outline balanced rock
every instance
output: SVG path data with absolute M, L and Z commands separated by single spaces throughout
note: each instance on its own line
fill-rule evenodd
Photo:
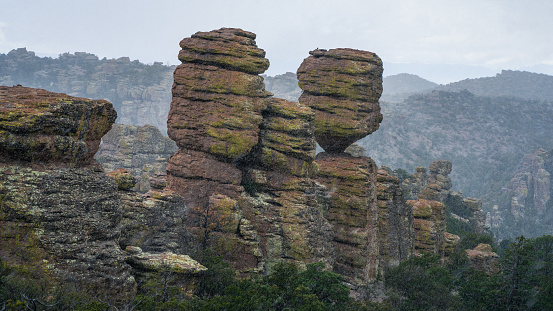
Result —
M 383 69 L 381 60 L 375 53 L 351 49 L 334 49 L 327 51 L 318 49 L 310 52 L 311 56 L 305 59 L 298 69 L 297 74 L 300 88 L 304 91 L 298 100 L 316 110 L 315 123 L 315 137 L 320 146 L 327 152 L 338 153 L 342 152 L 352 143 L 364 137 L 377 130 L 382 119 L 378 101 L 382 92 L 382 75 Z
M 43 165 L 72 167 L 89 165 L 95 163 L 93 157 L 100 144 L 101 137 L 110 130 L 117 116 L 112 104 L 104 100 L 92 100 L 70 96 L 60 93 L 53 93 L 45 90 L 16 86 L 12 87 L 0 86 L 0 162 L 9 162 L 30 163 Z

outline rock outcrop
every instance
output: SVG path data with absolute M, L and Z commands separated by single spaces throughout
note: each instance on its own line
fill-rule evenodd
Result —
M 119 168 L 123 168 L 136 178 L 137 182 L 133 190 L 143 193 L 147 192 L 150 188 L 149 178 L 157 174 L 165 174 L 168 158 L 178 150 L 175 143 L 167 137 L 163 136 L 157 128 L 151 125 L 140 126 L 132 125 L 114 124 L 112 128 L 102 139 L 102 143 L 94 158 L 103 165 L 104 171 L 109 172 Z
M 10 87 L 0 86 L 0 162 L 7 163 L 13 163 L 22 162 L 40 165 L 73 167 L 89 165 L 95 163 L 93 157 L 98 149 L 101 138 L 111 127 L 117 115 L 111 104 L 103 100 L 90 100 L 47 91 L 19 86 Z
M 165 134 L 167 117 L 171 95 L 170 89 L 172 82 L 174 66 L 166 66 L 159 62 L 148 65 L 141 63 L 137 60 L 131 61 L 127 56 L 116 59 L 100 59 L 95 55 L 83 52 L 65 53 L 54 59 L 47 57 L 37 57 L 34 53 L 23 48 L 10 51 L 7 55 L 0 54 L 0 85 L 12 85 L 21 84 L 29 87 L 45 89 L 49 91 L 66 93 L 72 96 L 107 100 L 111 102 L 118 114 L 118 123 L 140 125 L 150 124 L 156 126 Z
M 520 235 L 531 237 L 538 237 L 542 235 L 549 235 L 553 234 L 553 219 L 550 214 L 553 209 L 553 200 L 550 199 L 553 192 L 553 183 L 551 177 L 553 173 L 553 151 L 546 152 L 545 150 L 540 148 L 533 153 L 526 155 L 523 160 L 522 165 L 518 168 L 506 189 L 507 200 L 496 209 L 494 215 L 490 214 L 490 224 L 493 230 L 492 231 L 502 239 L 510 239 Z
M 136 290 L 136 285 L 129 266 L 124 263 L 125 255 L 117 243 L 121 210 L 116 184 L 95 165 L 93 157 L 103 136 L 110 128 L 116 117 L 115 111 L 109 102 L 91 100 L 17 86 L 0 88 L 2 148 L 0 162 L 0 203 L 1 209 L 0 250 L 3 262 L 12 265 L 45 271 L 61 282 L 71 282 L 90 293 L 111 293 L 124 300 L 132 298 Z
M 184 258 L 190 238 L 183 225 L 186 208 L 183 199 L 164 189 L 151 190 L 148 198 L 130 190 L 135 184 L 135 178 L 124 169 L 118 169 L 106 175 L 93 157 L 103 136 L 111 127 L 117 115 L 109 102 L 90 100 L 18 86 L 0 88 L 2 155 L 0 159 L 0 254 L 3 263 L 20 271 L 28 271 L 26 277 L 48 278 L 51 284 L 70 284 L 94 296 L 107 297 L 119 305 L 134 298 L 137 288 L 137 280 L 145 282 L 143 270 L 147 270 L 161 258 Z M 140 257 L 140 268 L 134 268 L 126 262 L 136 263 L 137 257 L 121 250 L 129 245 L 142 248 L 151 254 Z M 181 266 L 178 273 L 189 276 L 196 268 L 186 269 Z
M 449 176 L 452 170 L 452 162 L 445 160 L 438 160 L 431 163 L 427 173 L 426 167 L 417 167 L 414 174 L 402 182 L 401 186 L 408 200 L 414 200 L 421 199 L 441 202 L 449 207 L 451 217 L 459 221 L 469 224 L 474 232 L 482 234 L 485 230 L 485 216 L 482 210 L 482 204 L 481 200 L 468 197 L 466 199 L 461 192 L 453 191 L 451 179 Z
M 499 257 L 494 251 L 493 253 L 492 247 L 488 244 L 479 243 L 473 250 L 469 249 L 465 250 L 471 268 L 476 270 L 481 271 L 487 274 L 496 274 L 499 270 L 499 265 L 498 261 Z
M 377 130 L 382 119 L 378 101 L 382 92 L 382 62 L 376 54 L 369 52 L 350 49 L 333 49 L 328 51 L 319 49 L 309 52 L 312 56 L 305 59 L 298 69 L 297 73 L 300 87 L 303 91 L 299 101 L 315 110 L 315 136 L 320 146 L 327 152 L 336 153 L 343 152 L 349 145 L 358 140 Z

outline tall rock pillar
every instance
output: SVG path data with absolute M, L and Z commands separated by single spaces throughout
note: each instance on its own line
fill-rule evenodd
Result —
M 317 180 L 329 189 L 331 197 L 331 204 L 325 216 L 332 226 L 334 233 L 333 243 L 336 255 L 333 267 L 334 271 L 343 275 L 352 285 L 361 285 L 375 279 L 378 269 L 379 254 L 378 231 L 379 212 L 376 194 L 376 166 L 373 160 L 367 157 L 354 157 L 344 151 L 351 144 L 377 130 L 382 119 L 378 101 L 382 92 L 382 61 L 375 53 L 350 49 L 335 49 L 327 51 L 318 49 L 310 52 L 311 56 L 304 60 L 297 72 L 300 87 L 304 91 L 299 101 L 315 110 L 315 139 L 325 151 L 315 158 L 320 170 Z
M 192 208 L 209 204 L 209 197 L 215 193 L 237 198 L 243 189 L 241 185 L 242 173 L 235 165 L 238 160 L 248 154 L 258 142 L 259 127 L 262 122 L 261 111 L 267 107 L 267 97 L 272 94 L 264 90 L 263 78 L 258 75 L 268 69 L 269 61 L 264 57 L 266 53 L 255 45 L 255 34 L 239 29 L 223 28 L 209 32 L 199 32 L 181 41 L 179 59 L 183 62 L 174 71 L 173 97 L 168 118 L 168 136 L 176 142 L 179 149 L 168 161 L 167 170 L 167 178 L 168 188 L 182 195 Z

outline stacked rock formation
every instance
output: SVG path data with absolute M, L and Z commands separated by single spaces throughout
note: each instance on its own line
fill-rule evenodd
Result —
M 417 253 L 424 252 L 433 253 L 443 257 L 445 255 L 446 245 L 446 210 L 444 205 L 440 202 L 431 200 L 420 199 L 418 200 L 408 200 L 407 203 L 412 207 L 414 219 L 415 239 L 415 249 Z M 453 242 L 453 236 L 448 239 Z
M 266 70 L 269 64 L 264 51 L 255 45 L 255 34 L 238 29 L 224 28 L 219 30 L 208 32 L 198 32 L 191 37 L 183 39 L 180 44 L 182 49 L 179 54 L 179 58 L 183 63 L 176 68 L 174 75 L 173 96 L 168 121 L 168 136 L 176 142 L 179 149 L 169 160 L 167 170 L 168 187 L 183 195 L 191 205 L 207 204 L 210 193 L 217 193 L 236 198 L 243 189 L 241 185 L 242 173 L 233 163 L 248 154 L 258 142 L 259 127 L 262 122 L 261 112 L 267 105 L 267 97 L 272 95 L 264 90 L 263 78 L 258 75 Z
M 485 216 L 482 210 L 482 204 L 481 200 L 470 198 L 465 198 L 461 192 L 453 191 L 451 179 L 449 175 L 452 169 L 452 162 L 445 160 L 438 160 L 431 163 L 427 173 L 427 169 L 423 167 L 417 167 L 415 172 L 411 177 L 404 180 L 401 185 L 407 200 L 416 200 L 420 199 L 440 202 L 449 206 L 451 210 L 449 216 L 457 220 L 470 225 L 475 233 L 483 233 L 485 229 Z M 456 237 L 451 236 L 450 241 L 457 241 Z
M 326 152 L 341 153 L 351 144 L 377 130 L 382 119 L 378 100 L 382 93 L 382 75 L 383 69 L 381 60 L 375 53 L 350 49 L 333 49 L 328 51 L 319 49 L 309 52 L 312 56 L 305 59 L 298 69 L 297 74 L 300 88 L 304 91 L 299 100 L 316 111 L 315 122 L 315 136 L 319 144 Z
M 245 183 L 251 196 L 248 206 L 244 210 L 246 215 L 257 215 L 248 219 L 255 229 L 259 238 L 259 249 L 263 256 L 262 265 L 269 270 L 273 264 L 286 258 L 302 264 L 317 261 L 324 261 L 330 268 L 333 264 L 333 258 L 331 240 L 333 234 L 329 224 L 323 216 L 323 207 L 327 190 L 311 178 L 319 170 L 314 162 L 316 144 L 313 135 L 313 123 L 314 113 L 309 107 L 282 99 L 272 99 L 264 112 L 259 144 L 255 147 L 245 169 Z
M 487 274 L 496 274 L 499 270 L 499 262 L 498 264 L 499 257 L 493 250 L 491 246 L 488 244 L 479 243 L 473 250 L 469 249 L 465 250 L 471 268 L 483 272 Z
M 111 127 L 117 115 L 110 102 L 102 100 L 90 100 L 47 91 L 19 86 L 10 87 L 0 86 L 0 162 L 21 162 L 52 166 L 83 166 L 95 163 L 93 157 L 98 149 L 101 138 Z
M 300 87 L 304 91 L 299 101 L 315 110 L 315 139 L 326 152 L 318 155 L 316 161 L 320 170 L 317 180 L 329 189 L 331 198 L 330 206 L 326 216 L 334 231 L 333 247 L 336 255 L 333 270 L 345 276 L 348 281 L 355 285 L 365 284 L 376 277 L 379 262 L 378 233 L 379 212 L 376 195 L 376 166 L 370 157 L 356 157 L 344 152 L 347 147 L 357 140 L 377 130 L 382 118 L 378 101 L 382 92 L 382 62 L 376 54 L 370 52 L 348 49 L 318 50 L 310 51 L 311 56 L 304 60 L 297 72 Z
M 550 216 L 553 209 L 553 200 L 550 198 L 553 193 L 553 150 L 547 151 L 541 148 L 532 153 L 525 155 L 521 165 L 517 170 L 507 187 L 508 191 L 509 201 L 499 205 L 495 216 L 491 222 L 495 228 L 494 233 L 501 238 L 512 238 L 522 234 L 526 237 L 538 237 L 542 235 L 549 235 L 553 234 L 553 221 Z
M 144 193 L 150 189 L 149 178 L 157 174 L 165 174 L 166 171 L 167 159 L 178 150 L 173 140 L 163 136 L 157 128 L 151 125 L 140 126 L 132 125 L 114 124 L 112 128 L 102 139 L 102 143 L 94 158 L 103 165 L 104 171 L 109 172 L 119 168 L 125 169 L 133 175 L 138 181 L 134 190 Z

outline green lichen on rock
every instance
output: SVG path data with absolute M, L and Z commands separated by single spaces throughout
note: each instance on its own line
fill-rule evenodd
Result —
M 97 150 L 101 138 L 110 128 L 116 117 L 116 113 L 112 106 L 109 102 L 101 100 L 90 100 L 47 91 L 19 86 L 12 87 L 0 87 L 0 160 L 6 162 L 29 162 L 43 164 L 54 164 L 68 166 L 88 165 L 93 161 L 92 157 Z

